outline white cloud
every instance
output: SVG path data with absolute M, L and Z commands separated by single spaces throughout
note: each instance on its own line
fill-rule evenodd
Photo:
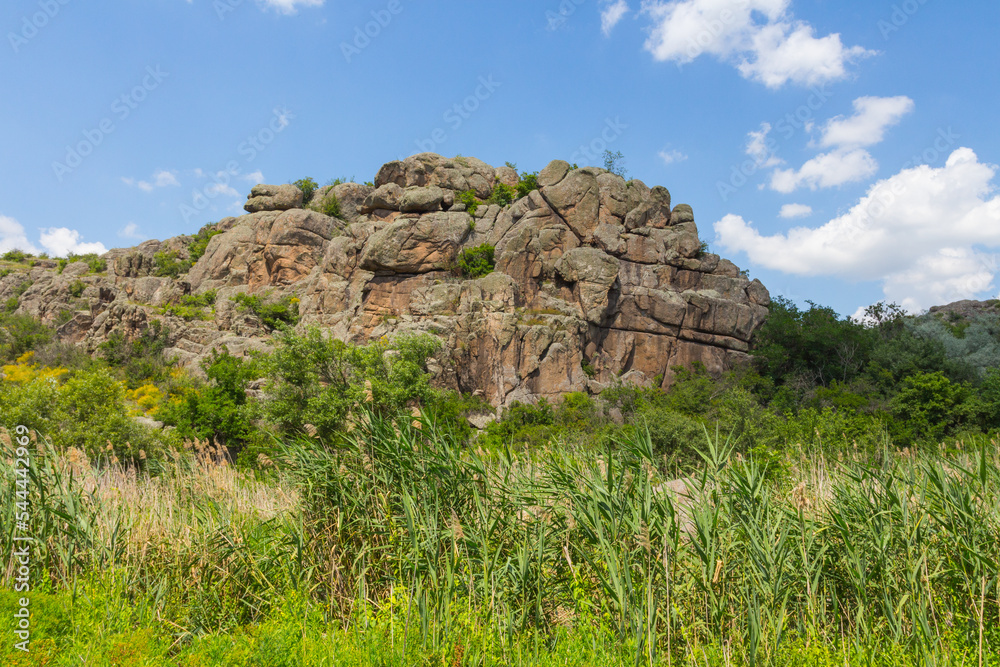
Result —
M 150 181 L 141 180 L 137 182 L 134 178 L 126 177 L 121 178 L 122 182 L 131 187 L 133 185 L 146 192 L 152 192 L 154 189 L 171 186 L 180 186 L 175 171 L 161 170 L 157 170 L 153 175 Z
M 264 176 L 260 170 L 248 174 L 244 174 L 241 178 L 256 185 L 257 184 L 264 183 Z
M 779 215 L 781 218 L 790 219 L 806 217 L 812 214 L 813 210 L 810 206 L 801 204 L 792 203 L 783 205 L 780 210 Z
M 225 195 L 233 197 L 239 197 L 240 195 L 238 191 L 226 183 L 214 183 L 205 187 L 205 193 L 207 196 L 214 197 L 218 195 Z
M 796 227 L 783 234 L 765 236 L 739 216 L 729 214 L 715 224 L 718 244 L 728 251 L 744 251 L 754 265 L 798 275 L 835 276 L 849 280 L 881 280 L 886 297 L 913 311 L 939 303 L 973 297 L 991 288 L 998 269 L 995 259 L 982 248 L 1000 248 L 1000 198 L 992 182 L 998 167 L 980 162 L 972 149 L 960 147 L 952 153 L 943 167 L 935 168 L 925 165 L 907 169 L 874 184 L 851 210 L 817 228 Z
M 818 155 L 808 161 L 799 169 L 776 170 L 772 172 L 770 186 L 773 190 L 787 194 L 805 185 L 814 191 L 818 188 L 835 187 L 848 183 L 860 181 L 875 175 L 878 168 L 878 162 L 865 149 L 854 149 L 852 150 L 838 150 Z
M 295 14 L 299 7 L 320 7 L 324 5 L 324 0 L 264 0 L 264 6 L 275 9 L 281 13 L 288 15 Z
M 609 36 L 614 27 L 616 26 L 629 10 L 629 8 L 626 0 L 618 0 L 602 9 L 601 14 L 601 25 L 602 31 L 605 36 Z
M 875 175 L 879 166 L 877 160 L 864 148 L 882 142 L 887 128 L 898 123 L 902 117 L 913 110 L 914 104 L 910 98 L 903 96 L 891 97 L 861 97 L 852 101 L 855 112 L 851 117 L 838 116 L 827 121 L 823 127 L 819 145 L 833 150 L 818 155 L 809 160 L 798 169 L 774 170 L 771 174 L 770 188 L 787 195 L 802 186 L 813 189 L 838 186 L 843 184 L 862 181 Z M 766 136 L 771 127 L 766 123 L 762 125 L 762 131 L 748 133 L 751 138 L 747 151 L 765 151 Z M 773 166 L 772 160 L 765 166 Z
M 887 128 L 897 124 L 903 116 L 913 111 L 915 105 L 911 98 L 904 96 L 894 97 L 863 97 L 853 100 L 854 115 L 848 118 L 838 117 L 831 119 L 826 123 L 820 143 L 822 147 L 855 147 L 870 146 L 882 142 Z
M 658 152 L 658 154 L 661 159 L 667 165 L 669 165 L 687 160 L 688 156 L 677 150 L 669 150 L 665 149 Z
M 790 0 L 644 0 L 642 12 L 651 18 L 653 26 L 644 47 L 658 60 L 687 64 L 704 54 L 715 56 L 719 60 L 733 64 L 745 78 L 760 82 L 770 88 L 779 88 L 787 83 L 810 85 L 842 79 L 848 75 L 847 67 L 852 61 L 875 53 L 858 46 L 846 47 L 837 33 L 817 38 L 810 24 L 793 19 L 789 12 Z
M 757 165 L 764 168 L 773 167 L 783 163 L 783 161 L 775 155 L 774 150 L 768 141 L 768 137 L 772 129 L 770 123 L 765 122 L 761 124 L 761 129 L 757 131 L 752 131 L 748 133 L 748 141 L 745 150 L 746 154 L 752 158 Z
M 133 239 L 143 239 L 145 237 L 134 222 L 129 222 L 118 232 L 118 236 L 122 238 Z
M 41 251 L 28 240 L 23 226 L 15 219 L 11 217 L 0 215 L 0 254 L 12 250 L 21 250 L 33 254 L 39 254 Z
M 79 254 L 95 253 L 100 254 L 107 252 L 107 248 L 99 242 L 82 243 L 82 236 L 79 231 L 62 227 L 58 228 L 40 228 L 40 243 L 51 256 L 64 257 L 70 253 Z

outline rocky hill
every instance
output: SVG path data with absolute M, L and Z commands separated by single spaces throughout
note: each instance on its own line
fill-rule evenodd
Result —
M 519 175 L 510 167 L 495 168 L 479 160 L 426 153 L 383 165 L 371 186 L 347 183 L 318 189 L 307 203 L 295 185 L 257 185 L 248 198 L 245 215 L 226 218 L 198 234 L 108 251 L 102 273 L 81 260 L 62 266 L 48 259 L 0 278 L 0 299 L 18 298 L 17 310 L 58 325 L 58 336 L 93 351 L 116 330 L 132 338 L 158 318 L 169 328 L 171 354 L 193 369 L 212 349 L 225 346 L 234 354 L 267 347 L 270 330 L 261 309 L 237 301 L 239 293 L 261 297 L 257 303 L 298 310 L 298 326 L 318 325 L 341 339 L 358 342 L 409 331 L 430 332 L 444 340 L 444 350 L 431 366 L 441 384 L 467 392 L 479 392 L 495 405 L 582 390 L 598 391 L 620 377 L 632 382 L 671 381 L 671 367 L 699 361 L 716 373 L 746 355 L 750 336 L 768 314 L 769 294 L 760 281 L 747 279 L 733 263 L 703 250 L 690 205 L 671 206 L 670 192 L 593 167 L 577 168 L 555 160 L 537 175 L 537 188 L 505 204 L 519 184 Z M 479 248 L 483 262 L 489 259 L 483 245 L 493 248 L 495 270 L 481 277 L 462 275 L 457 265 L 463 251 Z

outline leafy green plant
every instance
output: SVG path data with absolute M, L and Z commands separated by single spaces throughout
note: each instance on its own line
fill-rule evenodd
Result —
M 529 195 L 531 191 L 538 189 L 538 179 L 537 181 L 538 172 L 522 172 L 520 175 L 520 179 L 516 189 L 516 195 L 518 199 Z
M 457 262 L 459 272 L 463 277 L 474 279 L 488 274 L 492 272 L 495 266 L 494 257 L 494 247 L 485 243 L 475 247 L 466 249 L 458 255 Z
M 268 301 L 260 295 L 252 295 L 244 293 L 240 293 L 230 298 L 237 306 L 241 310 L 250 312 L 257 316 L 264 325 L 273 330 L 297 323 L 299 318 L 298 298 L 287 295 L 276 301 Z
M 517 189 L 500 182 L 496 182 L 492 191 L 485 203 L 498 205 L 502 207 L 510 205 L 516 199 Z
M 18 249 L 13 249 L 6 252 L 1 256 L 4 261 L 16 262 L 19 263 L 31 257 L 30 254 Z
M 303 203 L 308 204 L 312 198 L 315 191 L 319 186 L 317 182 L 311 178 L 308 177 L 292 182 L 303 194 Z
M 469 190 L 458 193 L 458 200 L 466 205 L 466 210 L 470 215 L 474 215 L 478 208 L 478 207 L 482 202 L 477 198 L 474 190 Z
M 98 347 L 107 363 L 120 371 L 131 389 L 151 381 L 162 382 L 167 376 L 169 370 L 175 362 L 165 359 L 163 354 L 169 343 L 170 329 L 159 320 L 152 320 L 138 336 L 128 339 L 119 331 L 114 332 Z
M 80 298 L 87 285 L 80 280 L 75 280 L 69 287 L 69 291 L 70 295 L 74 298 Z
M 167 251 L 161 251 L 154 254 L 154 275 L 161 277 L 169 277 L 176 278 L 190 269 L 191 265 L 190 261 L 181 259 L 177 250 L 169 250 Z
M 82 255 L 78 255 L 73 253 L 69 253 L 66 258 L 68 263 L 82 261 L 88 264 L 90 272 L 95 273 L 104 273 L 107 269 L 107 261 L 98 256 L 96 253 L 87 253 Z
M 211 238 L 223 232 L 217 229 L 215 224 L 210 224 L 202 227 L 195 236 L 188 247 L 189 261 L 192 265 L 198 261 L 204 254 Z
M 54 333 L 50 328 L 42 324 L 38 319 L 26 314 L 21 315 L 5 313 L 0 315 L 0 358 L 6 361 L 12 361 L 31 351 L 35 350 L 53 339 Z M 16 310 L 16 297 L 14 304 Z
M 168 402 L 156 415 L 165 422 L 175 426 L 184 438 L 218 439 L 221 443 L 232 448 L 248 441 L 252 436 L 251 414 L 247 407 L 246 389 L 250 381 L 258 378 L 259 368 L 256 362 L 233 356 L 226 349 L 216 350 L 200 363 L 208 380 L 206 385 L 187 389 L 177 398 Z
M 300 334 L 286 328 L 277 333 L 275 351 L 262 362 L 269 381 L 266 388 L 267 398 L 261 405 L 266 420 L 285 432 L 300 432 L 310 423 L 324 439 L 334 439 L 353 408 L 361 403 L 380 413 L 402 409 L 408 402 L 428 403 L 435 397 L 426 366 L 428 357 L 440 348 L 440 342 L 430 335 L 400 336 L 391 341 L 385 340 L 375 341 L 365 346 L 353 346 L 336 339 L 324 337 L 318 328 L 312 327 Z
M 339 218 L 343 218 L 341 207 L 338 197 L 331 191 L 326 194 L 323 204 L 322 211 L 327 216 Z

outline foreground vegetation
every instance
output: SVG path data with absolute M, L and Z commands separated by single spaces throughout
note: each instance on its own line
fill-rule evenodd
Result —
M 519 454 L 466 449 L 424 417 L 399 422 L 362 410 L 349 438 L 333 449 L 313 437 L 287 441 L 266 475 L 237 471 L 207 442 L 191 443 L 154 477 L 117 464 L 94 469 L 77 449 L 60 456 L 39 439 L 31 501 L 38 547 L 35 580 L 45 595 L 34 594 L 34 651 L 29 657 L 0 646 L 4 664 L 283 665 L 320 664 L 700 664 L 1000 664 L 1000 592 L 997 587 L 1000 528 L 1000 467 L 995 442 L 962 442 L 951 453 L 884 451 L 871 459 L 851 455 L 834 462 L 817 453 L 797 452 L 783 481 L 769 481 L 761 464 L 734 453 L 723 438 L 709 437 L 701 474 L 666 487 L 661 462 L 643 431 L 598 456 L 558 448 Z M 5 554 L 10 552 L 12 484 L 3 488 Z M 4 593 L 4 613 L 14 608 L 14 593 Z

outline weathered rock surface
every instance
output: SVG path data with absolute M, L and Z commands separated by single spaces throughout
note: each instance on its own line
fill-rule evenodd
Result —
M 671 383 L 674 367 L 700 362 L 716 373 L 745 358 L 750 337 L 766 316 L 771 297 L 761 282 L 747 280 L 733 263 L 702 251 L 691 206 L 672 205 L 669 191 L 591 167 L 573 169 L 563 161 L 550 162 L 538 175 L 539 189 L 507 206 L 480 204 L 473 217 L 458 200 L 458 193 L 469 191 L 486 200 L 496 184 L 517 185 L 517 174 L 508 167 L 495 168 L 475 158 L 446 158 L 428 152 L 382 166 L 371 187 L 348 182 L 319 189 L 304 208 L 300 191 L 292 185 L 256 185 L 246 202 L 247 215 L 220 220 L 202 256 L 178 279 L 157 275 L 156 253 L 167 251 L 186 260 L 191 236 L 107 252 L 107 272 L 95 275 L 84 262 L 67 265 L 61 273 L 43 265 L 0 278 L 0 299 L 19 295 L 18 310 L 59 325 L 58 336 L 92 351 L 114 331 L 135 337 L 155 319 L 163 320 L 171 332 L 168 352 L 193 369 L 211 350 L 224 346 L 236 354 L 268 347 L 269 333 L 256 317 L 235 307 L 232 297 L 245 291 L 271 301 L 287 296 L 297 297 L 302 326 L 317 325 L 339 338 L 359 343 L 400 332 L 425 331 L 442 338 L 444 350 L 432 364 L 440 384 L 467 392 L 479 391 L 495 405 L 583 390 L 596 392 L 618 381 Z M 454 274 L 460 251 L 485 243 L 495 246 L 496 271 L 473 281 Z M 185 321 L 164 309 L 186 295 L 211 291 L 217 291 L 216 305 L 203 320 Z M 332 195 L 341 203 L 339 219 L 321 213 Z

